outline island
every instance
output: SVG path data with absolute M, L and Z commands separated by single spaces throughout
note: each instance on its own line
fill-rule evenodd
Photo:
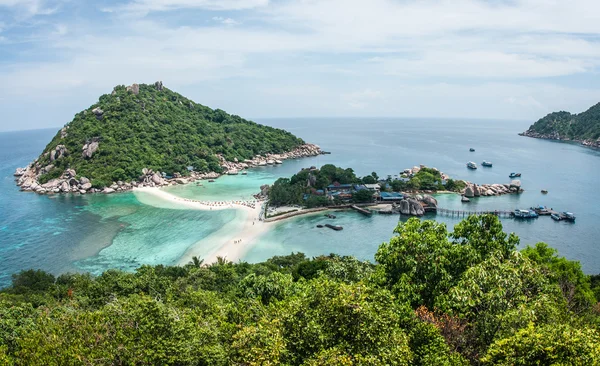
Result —
M 565 111 L 551 113 L 536 122 L 526 131 L 519 134 L 522 136 L 545 139 L 578 142 L 587 147 L 600 148 L 600 102 L 590 108 L 586 111 L 575 115 Z
M 14 175 L 21 189 L 42 194 L 59 193 L 80 193 L 100 192 L 109 193 L 129 190 L 136 187 L 151 187 L 172 184 L 183 184 L 198 178 L 214 178 L 222 174 L 236 174 L 250 167 L 281 163 L 285 159 L 312 156 L 322 153 L 317 145 L 310 144 L 286 131 L 258 124 L 227 113 L 219 109 L 213 110 L 170 90 L 159 81 L 153 84 L 134 84 L 130 86 L 116 86 L 110 94 L 102 95 L 96 103 L 76 114 L 73 120 L 60 129 L 38 158 L 24 168 L 18 168 Z
M 308 214 L 328 209 L 339 209 L 346 208 L 353 209 L 368 215 L 370 210 L 360 209 L 361 205 L 373 206 L 374 211 L 381 213 L 396 213 L 413 216 L 422 216 L 427 212 L 437 212 L 437 200 L 429 194 L 436 193 L 453 193 L 462 195 L 467 200 L 474 197 L 493 196 L 523 192 L 520 181 L 515 180 L 508 184 L 487 184 L 479 185 L 463 180 L 454 180 L 440 170 L 422 165 L 403 170 L 399 175 L 382 178 L 375 172 L 359 178 L 352 168 L 341 168 L 329 163 L 319 168 L 315 167 L 305 168 L 290 178 L 280 178 L 271 185 L 261 186 L 261 193 L 255 196 L 258 200 L 267 200 L 265 221 L 275 221 L 303 214 Z

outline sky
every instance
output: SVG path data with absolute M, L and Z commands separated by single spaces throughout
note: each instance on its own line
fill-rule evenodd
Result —
M 286 117 L 444 117 L 488 120 L 501 119 L 537 120 L 552 111 L 565 110 L 578 114 L 600 101 L 600 0 L 117 0 L 0 0 L 0 131 L 54 127 L 68 123 L 76 113 L 94 104 L 100 95 L 111 92 L 114 86 L 162 81 L 165 86 L 201 104 L 248 118 Z

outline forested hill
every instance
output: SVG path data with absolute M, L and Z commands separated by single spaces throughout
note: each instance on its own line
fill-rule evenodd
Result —
M 573 114 L 564 111 L 551 113 L 536 122 L 525 132 L 521 135 L 533 137 L 569 141 L 578 141 L 587 146 L 600 147 L 600 102 L 590 108 L 586 111 L 579 114 Z
M 541 243 L 517 252 L 518 237 L 503 233 L 499 219 L 491 215 L 465 219 L 449 233 L 444 224 L 414 218 L 399 224 L 389 242 L 381 245 L 375 256 L 376 264 L 333 255 L 309 259 L 300 253 L 252 264 L 241 262 L 235 264 L 222 259 L 206 267 L 198 258 L 183 267 L 144 266 L 132 273 L 110 270 L 97 277 L 86 274 L 63 274 L 57 278 L 45 272 L 29 270 L 13 276 L 12 286 L 0 292 L 0 365 L 287 365 L 291 366 L 352 365 L 464 366 L 471 365 L 600 365 L 600 277 L 584 275 L 578 263 L 558 256 L 556 251 Z
M 95 187 L 109 186 L 113 181 L 138 179 L 144 167 L 169 174 L 177 172 L 186 174 L 188 165 L 200 172 L 207 171 L 221 172 L 221 168 L 217 154 L 221 154 L 228 161 L 249 159 L 259 154 L 288 152 L 304 142 L 287 131 L 261 125 L 227 113 L 222 110 L 208 108 L 164 87 L 161 82 L 149 85 L 116 86 L 112 93 L 103 95 L 89 108 L 75 115 L 74 119 L 58 132 L 42 153 L 36 164 L 43 171 L 39 179 L 40 183 L 59 177 L 67 168 L 74 169 L 78 175 L 91 179 Z

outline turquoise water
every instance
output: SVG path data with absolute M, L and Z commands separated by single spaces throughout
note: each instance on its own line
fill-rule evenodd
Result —
M 542 204 L 560 210 L 568 210 L 577 213 L 577 223 L 555 222 L 545 217 L 530 222 L 503 220 L 505 229 L 519 234 L 523 245 L 544 241 L 559 249 L 562 255 L 581 261 L 586 272 L 598 274 L 600 254 L 600 213 L 597 209 L 600 202 L 596 192 L 600 178 L 600 152 L 575 145 L 520 137 L 517 133 L 526 129 L 530 122 L 501 121 L 386 119 L 284 119 L 260 121 L 266 124 L 286 129 L 310 142 L 316 143 L 333 154 L 312 158 L 287 161 L 282 165 L 251 170 L 248 175 L 222 177 L 214 183 L 169 187 L 169 192 L 183 197 L 209 200 L 248 199 L 264 184 L 272 183 L 277 177 L 291 175 L 303 167 L 330 163 L 353 168 L 361 175 L 376 171 L 381 177 L 420 164 L 436 167 L 456 178 L 482 183 L 508 183 L 510 171 L 521 171 L 524 194 L 476 199 L 467 206 L 472 209 L 513 209 Z M 12 179 L 15 167 L 23 166 L 36 157 L 56 132 L 52 130 L 0 133 L 0 286 L 10 280 L 10 274 L 25 268 L 41 268 L 56 273 L 85 270 L 98 273 L 108 268 L 132 269 L 142 264 L 175 264 L 190 246 L 200 242 L 208 255 L 214 248 L 210 241 L 211 235 L 232 229 L 239 220 L 240 211 L 229 210 L 210 212 L 181 209 L 144 195 L 129 193 L 115 195 L 61 196 L 51 197 L 19 192 Z M 367 218 L 352 212 L 339 213 L 335 223 L 345 226 L 342 232 L 314 228 L 325 219 L 319 215 L 297 218 L 279 224 L 251 247 L 244 260 L 259 261 L 274 256 L 301 250 L 311 256 L 334 252 L 371 260 L 379 244 L 389 239 L 398 220 L 398 216 L 377 216 Z M 457 195 L 439 195 L 438 199 L 442 207 L 463 208 Z M 478 162 L 489 160 L 495 164 L 491 169 L 467 170 L 464 164 L 470 160 Z M 458 219 L 437 217 L 452 227 Z M 547 189 L 550 194 L 542 195 L 540 189 Z M 477 150 L 473 153 L 468 152 L 470 146 Z

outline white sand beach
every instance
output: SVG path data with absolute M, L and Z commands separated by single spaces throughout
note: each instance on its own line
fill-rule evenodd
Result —
M 207 211 L 214 210 L 234 209 L 241 211 L 240 220 L 225 226 L 220 230 L 199 241 L 189 248 L 180 259 L 178 264 L 182 265 L 188 263 L 194 255 L 204 260 L 205 264 L 217 262 L 217 257 L 222 257 L 230 261 L 238 261 L 258 238 L 272 227 L 275 223 L 266 223 L 259 220 L 262 203 L 254 200 L 250 201 L 209 201 L 195 200 L 179 197 L 159 188 L 145 187 L 134 189 L 134 193 L 139 192 L 147 194 L 181 208 Z M 216 248 L 211 252 L 206 254 L 207 248 Z

